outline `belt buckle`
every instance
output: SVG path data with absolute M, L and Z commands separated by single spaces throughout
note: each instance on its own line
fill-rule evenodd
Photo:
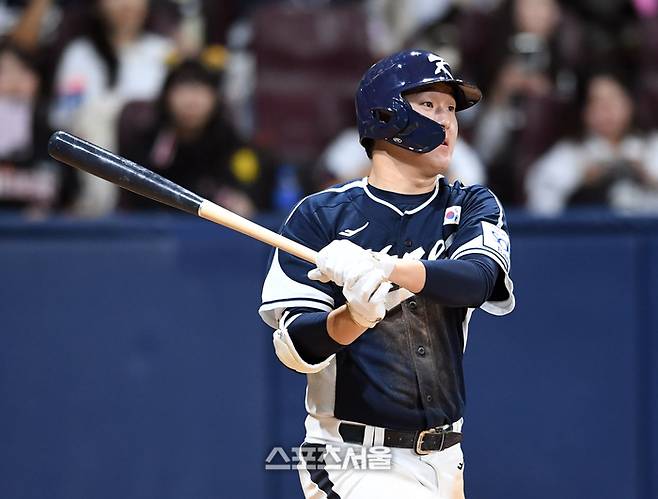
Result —
M 418 432 L 418 436 L 416 437 L 416 441 L 414 449 L 415 453 L 419 455 L 427 455 L 431 453 L 431 450 L 423 450 L 422 447 L 423 442 L 426 435 L 429 434 L 441 433 L 442 436 L 440 448 L 437 450 L 442 451 L 445 438 L 445 433 L 443 428 L 430 428 L 432 429 L 425 430 Z

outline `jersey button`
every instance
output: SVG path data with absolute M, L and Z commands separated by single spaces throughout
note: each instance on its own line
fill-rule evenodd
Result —
M 426 352 L 424 347 L 423 346 L 419 346 L 417 349 L 417 352 L 419 356 L 424 356 Z
M 404 242 L 404 245 L 409 248 L 411 247 L 413 243 L 412 240 L 408 239 L 407 238 Z
M 417 305 L 416 301 L 410 301 L 409 304 L 409 308 L 412 310 L 416 310 L 417 306 Z
M 426 399 L 428 402 L 432 402 L 433 399 L 432 395 L 428 395 L 427 394 Z

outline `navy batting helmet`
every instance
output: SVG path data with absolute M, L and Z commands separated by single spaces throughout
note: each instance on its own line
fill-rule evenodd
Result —
M 406 50 L 384 58 L 369 68 L 361 80 L 356 95 L 356 111 L 360 140 L 370 156 L 372 141 L 382 139 L 413 152 L 426 153 L 441 145 L 445 138 L 445 131 L 441 125 L 415 111 L 403 96 L 407 93 L 419 90 L 423 87 L 439 83 L 448 84 L 453 88 L 457 111 L 471 107 L 481 99 L 482 93 L 476 86 L 454 78 L 450 67 L 439 55 L 423 50 Z

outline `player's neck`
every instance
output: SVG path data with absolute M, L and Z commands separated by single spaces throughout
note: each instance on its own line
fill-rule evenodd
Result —
M 388 191 L 403 194 L 420 194 L 432 191 L 434 189 L 436 181 L 436 175 L 426 175 L 415 166 L 399 161 L 386 154 L 378 154 L 376 151 L 373 157 L 372 166 L 368 179 L 368 183 L 377 188 Z

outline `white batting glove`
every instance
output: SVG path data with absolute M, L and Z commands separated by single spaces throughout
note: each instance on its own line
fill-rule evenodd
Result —
M 362 248 L 348 240 L 335 240 L 321 250 L 318 254 L 316 262 L 317 268 L 312 270 L 308 274 L 309 279 L 324 282 L 332 281 L 340 286 L 351 286 L 363 275 L 373 270 L 377 270 L 381 275 L 382 280 L 387 280 L 394 268 L 396 258 L 383 252 L 376 253 Z
M 343 286 L 343 293 L 347 301 L 348 310 L 353 320 L 362 327 L 371 328 L 383 319 L 386 313 L 386 296 L 393 285 L 389 282 L 382 279 L 382 275 L 380 271 L 376 269 L 372 269 L 359 277 L 352 284 Z

